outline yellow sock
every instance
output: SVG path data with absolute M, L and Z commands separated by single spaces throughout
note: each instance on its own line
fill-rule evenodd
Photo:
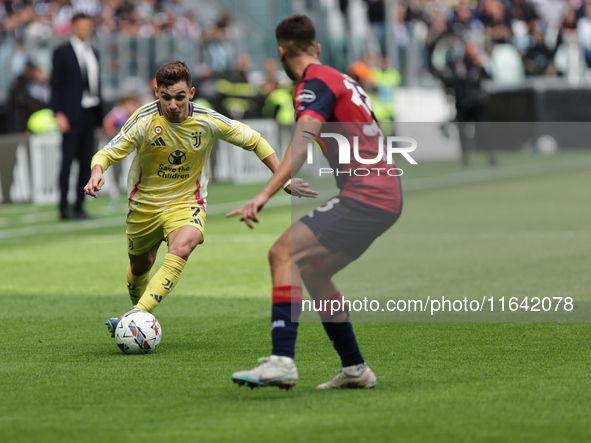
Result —
M 137 304 L 144 292 L 149 282 L 149 277 L 150 273 L 148 272 L 140 276 L 135 276 L 131 271 L 131 267 L 132 266 L 128 265 L 127 272 L 127 284 L 129 296 L 133 306 Z
M 179 280 L 181 272 L 186 264 L 186 261 L 179 257 L 168 253 L 165 257 L 163 265 L 153 277 L 141 298 L 137 304 L 136 307 L 145 312 L 151 312 L 170 292 Z

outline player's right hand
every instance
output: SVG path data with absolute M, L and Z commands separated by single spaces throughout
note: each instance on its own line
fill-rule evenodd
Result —
M 316 198 L 319 194 L 318 192 L 311 189 L 309 189 L 309 184 L 305 182 L 300 178 L 293 178 L 288 186 L 284 190 L 293 196 L 309 198 Z
M 96 192 L 100 191 L 105 182 L 104 177 L 101 171 L 93 170 L 91 177 L 84 189 L 85 194 L 96 198 L 97 196 Z
M 255 223 L 259 223 L 258 217 L 258 213 L 263 207 L 269 199 L 269 198 L 262 194 L 259 194 L 254 198 L 242 207 L 234 210 L 226 214 L 226 217 L 230 217 L 241 213 L 240 221 L 244 221 L 250 229 L 253 229 L 253 225 L 251 224 L 251 220 L 255 222 Z

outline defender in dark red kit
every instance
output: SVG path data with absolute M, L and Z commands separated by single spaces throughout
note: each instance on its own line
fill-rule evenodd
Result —
M 232 380 L 236 383 L 253 387 L 276 386 L 289 389 L 297 383 L 298 374 L 294 359 L 298 322 L 302 301 L 302 282 L 314 300 L 344 300 L 331 277 L 356 259 L 385 231 L 398 219 L 403 205 L 399 178 L 386 172 L 395 167 L 383 159 L 383 136 L 373 113 L 370 101 L 361 87 L 348 76 L 320 63 L 320 45 L 316 43 L 314 25 L 306 15 L 293 15 L 283 20 L 276 28 L 280 59 L 288 76 L 298 82 L 294 94 L 297 123 L 292 140 L 276 173 L 261 192 L 243 207 L 230 212 L 227 216 L 242 214 L 240 219 L 252 228 L 251 220 L 258 223 L 258 213 L 270 198 L 300 169 L 307 157 L 307 148 L 310 138 L 318 140 L 320 135 L 326 147 L 325 154 L 335 174 L 340 193 L 287 229 L 272 247 L 269 256 L 273 283 L 271 328 L 273 345 L 271 356 L 261 359 L 262 364 L 252 370 L 233 373 Z M 317 389 L 346 388 L 373 389 L 377 378 L 366 364 L 359 349 L 349 318 L 349 313 L 345 309 L 339 312 L 320 312 L 325 331 L 342 361 L 342 368 L 334 379 L 320 385 Z M 339 140 L 347 140 L 351 151 L 339 156 Z M 323 126 L 330 122 L 330 132 L 324 132 Z M 302 196 L 313 196 L 312 192 L 304 189 Z M 349 162 L 338 161 L 348 157 Z

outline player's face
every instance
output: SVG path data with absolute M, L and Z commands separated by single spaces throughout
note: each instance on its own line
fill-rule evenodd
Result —
M 286 53 L 285 49 L 281 46 L 279 46 L 279 58 L 281 62 L 285 72 L 289 78 L 293 81 L 297 81 L 299 80 L 296 75 L 292 68 L 286 55 Z
M 90 18 L 78 18 L 72 25 L 72 33 L 77 36 L 80 40 L 85 41 L 89 39 L 92 34 L 94 30 L 94 21 Z
M 169 122 L 176 123 L 182 123 L 188 116 L 188 107 L 189 101 L 194 97 L 195 88 L 193 87 L 189 88 L 185 81 L 181 81 L 171 86 L 165 86 L 163 85 L 157 86 L 156 93 L 157 97 L 159 98 L 164 116 Z

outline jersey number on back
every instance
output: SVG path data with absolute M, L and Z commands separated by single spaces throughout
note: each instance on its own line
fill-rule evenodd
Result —
M 371 103 L 366 94 L 365 91 L 348 76 L 344 74 L 344 79 L 343 81 L 346 88 L 351 90 L 352 92 L 351 100 L 355 105 L 360 106 L 367 112 L 369 116 L 372 116 L 372 108 Z

